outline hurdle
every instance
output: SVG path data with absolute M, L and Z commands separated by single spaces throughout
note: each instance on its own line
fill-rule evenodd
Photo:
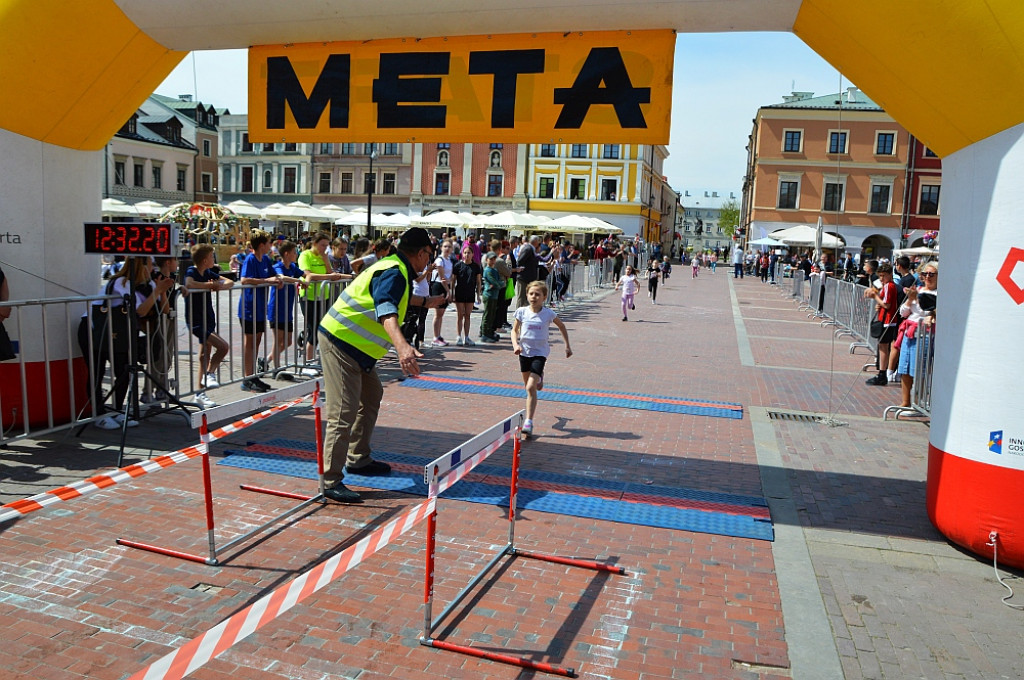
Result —
M 202 556 L 178 550 L 121 538 L 116 539 L 116 544 L 214 566 L 220 565 L 218 555 L 227 552 L 278 523 L 316 503 L 325 503 L 324 484 L 322 417 L 322 378 L 285 388 L 191 414 L 191 426 L 200 430 L 199 456 L 202 460 L 203 487 L 208 547 L 208 556 Z M 319 491 L 312 496 L 242 484 L 240 489 L 298 500 L 299 504 L 277 515 L 261 525 L 217 547 L 211 472 L 209 457 L 210 443 L 265 419 L 302 402 L 309 396 L 311 387 L 315 417 Z M 227 420 L 271 404 L 276 404 L 264 411 L 210 431 L 210 423 Z
M 433 499 L 467 475 L 476 466 L 510 439 L 514 442 L 510 487 L 508 544 L 493 556 L 436 618 L 432 617 L 437 521 L 436 503 L 427 517 L 424 596 L 424 629 L 419 644 L 519 667 L 572 678 L 577 677 L 575 669 L 456 644 L 433 638 L 432 634 L 482 579 L 505 557 L 521 557 L 604 572 L 626 575 L 626 570 L 621 566 L 593 561 L 524 551 L 515 546 L 518 480 L 522 439 L 521 432 L 526 412 L 520 411 L 424 466 L 424 482 L 429 485 L 428 498 Z

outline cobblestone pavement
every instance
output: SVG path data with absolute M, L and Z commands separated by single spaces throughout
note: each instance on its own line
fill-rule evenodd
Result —
M 736 402 L 746 407 L 742 421 L 541 401 L 535 439 L 523 451 L 529 469 L 767 497 L 777 533 L 774 543 L 524 511 L 516 528 L 520 548 L 617 562 L 628 570 L 623 577 L 517 558 L 501 562 L 434 633 L 441 639 L 571 667 L 587 678 L 1014 678 L 1024 676 L 1019 613 L 1004 606 L 992 566 L 952 548 L 930 525 L 923 509 L 928 422 L 882 422 L 880 414 L 896 397 L 897 388 L 866 387 L 860 369 L 868 359 L 801 312 L 774 287 L 721 272 L 694 280 L 676 275 L 660 290 L 657 306 L 641 295 L 628 323 L 622 322 L 617 295 L 604 294 L 562 309 L 576 354 L 568 360 L 555 342 L 546 384 Z M 215 567 L 125 548 L 113 542 L 118 536 L 205 555 L 207 547 L 199 461 L 191 461 L 0 524 L 0 678 L 126 678 L 363 537 L 419 501 L 402 493 L 367 490 L 365 504 L 315 506 L 222 557 Z M 424 529 L 418 527 L 190 675 L 196 678 L 523 678 L 534 673 L 422 646 Z M 406 389 L 385 360 L 385 396 L 374 448 L 423 456 L 441 454 L 523 407 L 520 399 Z M 91 428 L 13 444 L 0 452 L 0 500 L 6 503 L 108 470 L 118 459 L 118 434 Z M 441 500 L 435 596 L 444 605 L 508 540 L 502 508 Z M 246 483 L 311 493 L 311 482 L 214 464 L 216 539 L 222 544 L 293 506 L 291 501 L 239 490 Z M 497 345 L 427 350 L 422 367 L 432 373 L 513 381 L 519 368 L 506 339 Z M 163 414 L 130 431 L 125 462 L 135 462 L 197 441 L 179 416 Z M 301 406 L 217 442 L 210 457 L 275 437 L 313 440 L 310 409 Z M 773 419 L 772 413 L 830 415 L 828 423 Z M 508 445 L 489 462 L 508 465 Z M 215 397 L 226 404 L 234 393 L 223 387 Z M 448 313 L 445 329 L 453 337 L 454 313 Z

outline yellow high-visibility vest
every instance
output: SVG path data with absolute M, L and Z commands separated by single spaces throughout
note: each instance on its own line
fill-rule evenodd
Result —
M 374 302 L 371 294 L 370 285 L 375 274 L 383 270 L 398 267 L 407 282 L 409 273 L 405 264 L 396 254 L 378 261 L 354 279 L 344 290 L 320 322 L 320 329 L 350 345 L 376 360 L 383 358 L 392 345 L 390 339 L 383 326 L 377 319 Z M 398 307 L 398 323 L 404 323 L 412 286 L 407 286 Z

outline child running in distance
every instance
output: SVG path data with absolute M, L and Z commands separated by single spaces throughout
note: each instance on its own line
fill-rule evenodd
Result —
M 698 278 L 700 263 L 699 255 L 694 255 L 691 262 L 692 266 L 692 279 Z
M 526 418 L 522 431 L 524 435 L 529 436 L 533 434 L 533 420 L 537 403 L 537 392 L 543 389 L 543 376 L 545 364 L 550 351 L 548 335 L 551 322 L 559 329 L 565 344 L 566 358 L 572 357 L 572 353 L 566 327 L 554 311 L 543 305 L 549 294 L 548 286 L 543 281 L 534 281 L 528 285 L 526 294 L 529 305 L 515 310 L 511 337 L 514 353 L 519 356 L 521 373 L 527 391 L 526 404 Z
M 631 265 L 627 265 L 624 273 L 616 284 L 615 289 L 622 288 L 622 308 L 623 316 L 622 321 L 628 321 L 628 310 L 635 309 L 634 297 L 638 289 L 638 280 L 634 269 Z

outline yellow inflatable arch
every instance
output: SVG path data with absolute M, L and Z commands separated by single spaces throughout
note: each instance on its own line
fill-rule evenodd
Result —
M 1024 207 L 1024 3 L 1019 0 L 683 0 L 674 2 L 638 0 L 451 0 L 442 4 L 403 0 L 381 4 L 336 0 L 217 0 L 0 0 L 0 71 L 4 76 L 0 107 L 0 201 L 6 206 L 0 219 L 21 224 L 39 239 L 19 256 L 24 264 L 83 288 L 92 275 L 50 269 L 45 244 L 75 242 L 81 222 L 98 217 L 99 151 L 188 51 L 327 41 L 567 31 L 674 29 L 680 32 L 792 31 L 944 159 L 943 251 L 957 256 L 944 260 L 934 379 L 927 504 L 933 522 L 949 539 L 987 556 L 994 534 L 1001 560 L 1024 567 L 1024 540 L 1018 519 L 1024 515 L 1024 427 L 1019 416 L 1024 369 L 1019 350 L 1024 327 L 1024 230 L 1020 225 Z

